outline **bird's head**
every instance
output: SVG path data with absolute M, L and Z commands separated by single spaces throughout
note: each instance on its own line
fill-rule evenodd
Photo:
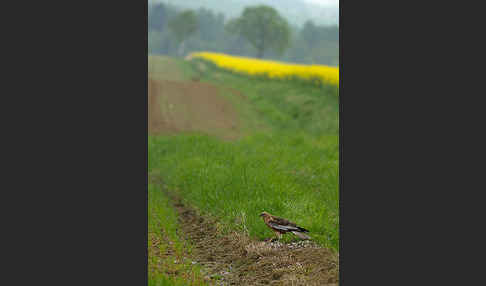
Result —
M 259 216 L 261 217 L 265 217 L 270 215 L 270 214 L 264 211 L 262 213 L 261 212 Z

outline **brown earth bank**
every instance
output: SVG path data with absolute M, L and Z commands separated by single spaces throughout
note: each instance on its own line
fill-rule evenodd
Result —
M 226 99 L 219 95 L 218 88 L 208 83 L 191 81 L 186 82 L 182 81 L 175 81 L 151 78 L 149 74 L 148 91 L 148 126 L 150 135 L 167 134 L 172 134 L 180 132 L 192 132 L 196 131 L 219 136 L 226 139 L 234 139 L 238 137 L 238 120 L 237 113 L 231 104 Z

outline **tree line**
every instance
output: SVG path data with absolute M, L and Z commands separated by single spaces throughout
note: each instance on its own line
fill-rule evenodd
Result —
M 196 10 L 182 10 L 174 6 L 163 3 L 150 5 L 148 10 L 149 54 L 164 54 L 172 56 L 183 56 L 194 51 L 210 51 L 242 56 L 263 58 L 307 64 L 320 64 L 336 66 L 339 64 L 339 31 L 337 26 L 319 26 L 308 20 L 303 27 L 293 26 L 272 7 L 263 5 L 246 7 L 240 17 L 227 20 L 222 13 L 215 13 L 211 10 L 203 8 Z

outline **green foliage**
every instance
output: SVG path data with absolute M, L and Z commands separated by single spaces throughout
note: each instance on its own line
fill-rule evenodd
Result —
M 149 5 L 148 18 L 149 40 L 149 53 L 182 56 L 194 51 L 211 51 L 243 56 L 253 57 L 260 51 L 242 35 L 237 30 L 237 18 L 231 19 L 225 24 L 225 17 L 222 13 L 218 14 L 211 10 L 202 8 L 194 11 L 197 19 L 197 30 L 184 40 L 183 47 L 170 28 L 168 23 L 175 19 L 181 12 L 179 7 L 161 3 Z M 263 54 L 264 58 L 308 64 L 320 64 L 337 66 L 339 62 L 339 41 L 338 37 L 339 31 L 337 26 L 329 27 L 312 24 L 312 28 L 302 28 L 295 26 L 291 26 L 288 40 L 289 44 L 287 47 L 283 45 L 276 48 L 266 48 Z M 286 37 L 277 33 L 274 37 L 283 39 Z M 226 5 L 232 6 L 224 1 L 219 7 Z M 184 5 L 179 1 L 176 5 Z M 308 41 L 305 39 L 313 39 Z
M 152 6 L 150 6 L 148 13 L 148 30 L 151 31 L 160 31 L 164 30 L 169 20 L 169 16 L 174 14 L 175 11 L 170 7 L 162 3 L 161 4 Z
M 302 38 L 308 45 L 312 45 L 316 43 L 318 39 L 316 36 L 317 30 L 317 28 L 312 21 L 307 21 L 304 26 L 301 33 L 302 34 Z
M 288 22 L 273 8 L 269 6 L 261 5 L 260 6 L 248 7 L 243 11 L 242 16 L 230 23 L 228 29 L 231 32 L 237 32 L 247 39 L 258 51 L 257 57 L 262 58 L 266 50 L 273 50 L 282 55 L 289 45 L 290 31 Z
M 178 42 L 182 42 L 190 36 L 197 30 L 198 26 L 197 18 L 195 14 L 192 10 L 188 10 L 179 14 L 173 19 L 169 23 L 169 27 L 173 33 L 173 35 Z
M 237 17 L 241 14 L 245 7 L 257 5 L 265 3 L 274 7 L 293 25 L 303 25 L 306 20 L 312 19 L 317 23 L 321 25 L 337 25 L 339 10 L 337 5 L 332 7 L 324 7 L 312 3 L 306 0 L 244 0 L 184 0 L 174 1 L 166 0 L 163 2 L 168 2 L 177 3 L 177 5 L 184 9 L 193 9 L 195 10 L 201 7 L 224 13 L 226 17 L 231 18 Z

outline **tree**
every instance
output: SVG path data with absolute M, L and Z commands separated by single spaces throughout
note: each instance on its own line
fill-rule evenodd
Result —
M 167 22 L 168 14 L 168 8 L 162 2 L 161 4 L 152 6 L 153 7 L 149 8 L 148 15 L 148 30 L 156 30 L 160 32 L 160 31 L 164 30 L 165 26 Z
M 252 46 L 257 49 L 257 57 L 262 58 L 266 50 L 271 49 L 281 55 L 289 47 L 290 33 L 289 23 L 273 8 L 265 5 L 259 5 L 261 6 L 247 7 L 245 9 L 240 17 L 228 23 L 227 28 L 229 32 L 240 34 L 250 42 Z
M 169 22 L 169 27 L 172 32 L 174 37 L 179 45 L 178 54 L 182 56 L 184 52 L 184 41 L 197 31 L 198 25 L 197 18 L 195 14 L 192 10 L 188 10 L 181 13 Z
M 314 23 L 310 20 L 306 21 L 302 30 L 301 31 L 301 35 L 307 45 L 312 46 L 314 46 L 317 41 L 319 40 L 318 33 L 318 29 Z

